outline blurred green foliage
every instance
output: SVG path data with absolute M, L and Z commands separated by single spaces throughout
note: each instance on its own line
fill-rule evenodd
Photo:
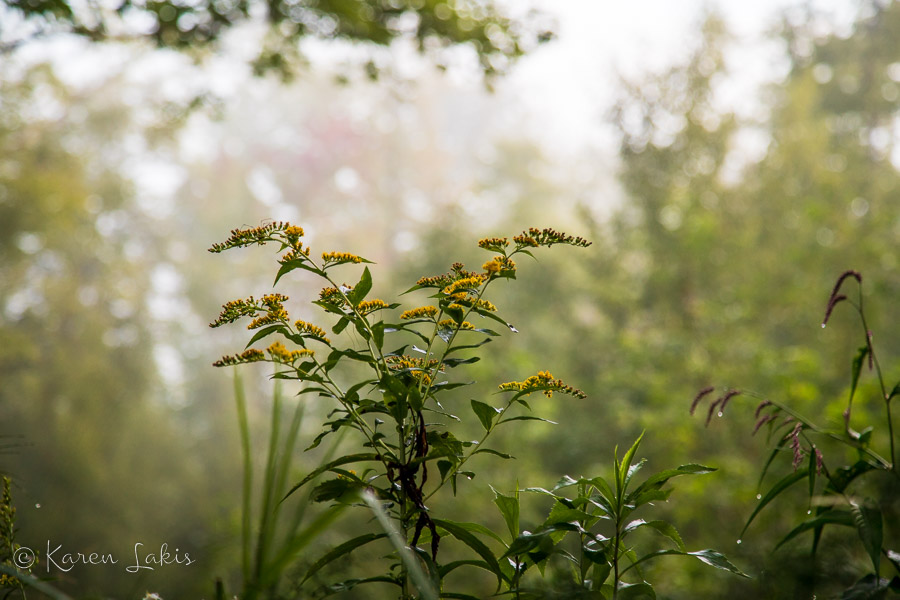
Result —
M 158 46 L 193 52 L 209 47 L 231 29 L 249 23 L 264 22 L 267 33 L 252 66 L 257 74 L 274 72 L 289 80 L 302 62 L 299 42 L 305 38 L 362 42 L 375 46 L 389 46 L 394 40 L 405 39 L 413 42 L 419 51 L 433 56 L 439 66 L 446 66 L 446 59 L 438 51 L 463 44 L 473 50 L 483 73 L 488 76 L 504 72 L 511 62 L 528 50 L 552 37 L 544 17 L 532 11 L 526 16 L 511 20 L 491 3 L 474 0 L 271 0 L 202 0 L 198 2 L 163 0 L 140 1 L 124 0 L 111 7 L 60 0 L 2 0 L 0 9 L 23 16 L 26 24 L 0 47 L 0 51 L 13 49 L 36 37 L 63 32 L 95 40 L 150 39 Z M 378 75 L 376 62 L 368 61 L 366 72 L 375 79 Z

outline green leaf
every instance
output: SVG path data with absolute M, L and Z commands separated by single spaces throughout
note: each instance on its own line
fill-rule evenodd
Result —
M 519 532 L 519 507 L 518 488 L 514 496 L 510 496 L 502 494 L 492 487 L 491 488 L 495 495 L 494 503 L 500 511 L 511 535 L 511 539 L 515 539 Z
M 313 489 L 310 495 L 311 502 L 323 502 L 340 499 L 350 493 L 356 496 L 360 490 L 366 488 L 361 482 L 345 478 L 338 478 L 325 481 L 321 483 Z
M 516 458 L 512 455 L 488 448 L 479 448 L 472 453 L 473 455 L 481 453 L 486 453 L 494 455 L 504 459 L 514 459 Z
M 900 578 L 895 577 L 891 580 L 880 578 L 873 574 L 868 574 L 853 585 L 852 587 L 845 590 L 841 596 L 841 600 L 883 600 L 886 596 L 888 590 L 892 590 L 895 594 L 900 593 Z
M 286 331 L 283 324 L 277 324 L 261 329 L 255 333 L 248 343 L 246 344 L 245 349 L 249 348 L 253 344 L 257 341 L 264 338 L 273 333 L 280 331 Z
M 680 535 L 675 527 L 666 521 L 660 520 L 645 521 L 642 519 L 638 519 L 627 524 L 623 532 L 628 533 L 642 527 L 650 527 L 672 540 L 681 551 L 686 551 L 686 548 Z
M 873 465 L 865 461 L 861 460 L 850 467 L 841 467 L 829 476 L 829 482 L 825 489 L 828 491 L 833 491 L 837 493 L 843 493 L 849 485 L 858 477 L 868 472 L 877 468 Z
M 366 266 L 363 272 L 360 280 L 355 287 L 346 294 L 348 299 L 355 308 L 366 296 L 371 289 L 372 285 L 372 278 L 368 267 Z
M 728 571 L 737 575 L 748 578 L 749 576 L 741 571 L 727 559 L 724 555 L 717 551 L 709 549 L 691 552 L 686 552 L 679 550 L 669 549 L 671 550 L 662 550 L 649 553 L 639 558 L 625 568 L 621 573 L 625 572 L 648 560 L 662 556 L 670 555 L 679 556 L 692 556 L 708 565 L 719 569 Z
M 759 502 L 746 523 L 738 538 L 742 538 L 749 526 L 757 515 L 764 507 L 781 493 L 797 482 L 807 477 L 807 473 L 803 471 L 797 471 L 788 475 L 775 484 L 763 498 Z
M 377 347 L 380 351 L 383 347 L 385 330 L 385 325 L 383 321 L 379 321 L 372 325 L 373 340 Z
M 853 517 L 861 540 L 872 561 L 876 577 L 880 574 L 880 562 L 883 539 L 883 521 L 881 509 L 866 502 L 860 504 L 851 500 L 850 504 Z
M 558 423 L 554 421 L 539 417 L 526 415 L 521 416 L 517 416 L 513 417 L 505 418 L 497 423 L 497 425 L 514 421 L 539 421 L 557 425 Z
M 490 571 L 496 575 L 498 581 L 498 585 L 502 584 L 503 575 L 498 561 L 489 547 L 480 540 L 470 531 L 474 527 L 478 527 L 475 530 L 481 531 L 483 528 L 470 523 L 459 523 L 452 521 L 441 519 L 432 519 L 435 524 L 466 545 L 480 556 L 488 566 Z
M 472 399 L 471 404 L 472 408 L 478 418 L 486 431 L 491 431 L 493 420 L 500 414 L 501 410 L 490 406 L 482 402 Z
M 831 524 L 853 527 L 855 523 L 851 514 L 849 511 L 831 509 L 803 522 L 798 525 L 779 541 L 775 547 L 776 550 L 796 536 L 809 530 L 818 530 L 826 525 Z
M 280 279 L 286 274 L 298 268 L 304 270 L 314 273 L 320 276 L 324 276 L 325 272 L 306 263 L 306 259 L 296 259 L 298 260 L 293 260 L 283 263 L 278 272 L 274 281 L 273 286 L 277 284 Z
M 618 587 L 617 596 L 618 600 L 643 600 L 650 599 L 655 600 L 656 596 L 653 588 L 648 582 L 632 583 L 620 582 Z
M 316 477 L 339 466 L 358 462 L 373 461 L 379 461 L 380 459 L 378 455 L 374 453 L 362 453 L 358 454 L 347 455 L 322 465 L 313 471 L 288 491 L 283 498 L 282 501 L 304 485 Z
M 616 462 L 616 472 L 617 494 L 624 496 L 629 475 L 631 472 L 630 466 L 634 456 L 639 446 L 644 434 L 642 433 L 635 441 L 623 457 L 621 463 Z
M 894 397 L 900 395 L 900 382 L 898 382 L 893 388 L 886 399 L 888 402 Z
M 387 538 L 387 533 L 381 533 L 377 534 L 371 533 L 367 533 L 352 539 L 336 547 L 324 555 L 311 566 L 307 572 L 301 583 L 307 580 L 324 566 L 362 546 L 376 540 Z
M 867 345 L 859 348 L 857 355 L 854 358 L 852 362 L 851 375 L 851 387 L 848 402 L 852 402 L 856 390 L 862 367 L 865 358 L 869 352 L 869 347 Z
M 673 469 L 669 469 L 661 471 L 651 476 L 637 487 L 626 499 L 626 503 L 634 503 L 636 507 L 643 503 L 636 500 L 647 490 L 658 490 L 670 479 L 677 476 L 699 474 L 708 474 L 717 470 L 714 468 L 696 464 L 686 464 Z

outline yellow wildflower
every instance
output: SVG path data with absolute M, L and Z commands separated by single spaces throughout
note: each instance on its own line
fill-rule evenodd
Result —
M 471 330 L 475 329 L 474 325 L 467 321 L 463 321 L 462 323 L 458 324 L 451 319 L 446 319 L 439 322 L 438 326 L 443 329 L 450 329 Z
M 244 363 L 257 362 L 265 359 L 264 353 L 260 350 L 251 348 L 238 355 L 224 356 L 219 360 L 213 363 L 213 366 L 219 367 L 228 366 Z
M 400 315 L 400 320 L 405 320 L 423 318 L 433 318 L 438 314 L 439 310 L 433 306 L 423 306 L 405 311 Z
M 548 397 L 552 397 L 553 392 L 556 391 L 570 395 L 582 399 L 587 396 L 584 392 L 566 384 L 560 379 L 555 379 L 551 373 L 547 371 L 541 371 L 536 375 L 531 376 L 522 382 L 509 382 L 503 383 L 498 386 L 501 391 L 518 391 L 527 392 L 539 390 Z
M 460 290 L 465 290 L 478 288 L 483 283 L 483 276 L 479 274 L 454 281 L 443 289 L 442 293 L 449 295 L 451 295 Z
M 332 263 L 336 264 L 349 263 L 360 263 L 364 261 L 363 258 L 353 254 L 344 252 L 324 252 L 321 257 L 325 263 Z
M 509 244 L 507 237 L 499 238 L 487 238 L 479 240 L 478 246 L 484 249 L 502 252 L 504 247 L 505 249 Z
M 319 339 L 328 344 L 330 344 L 330 342 L 326 336 L 325 330 L 318 326 L 298 319 L 294 324 L 300 334 L 307 334 Z
M 361 302 L 357 307 L 358 312 L 362 315 L 366 315 L 379 310 L 387 308 L 388 305 L 381 299 L 374 299 Z

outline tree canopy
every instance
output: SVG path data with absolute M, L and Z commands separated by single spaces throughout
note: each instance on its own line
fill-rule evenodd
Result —
M 356 41 L 386 47 L 399 38 L 414 41 L 420 51 L 430 55 L 442 66 L 441 49 L 468 44 L 476 53 L 483 73 L 489 76 L 500 72 L 530 48 L 552 36 L 539 14 L 531 11 L 526 18 L 511 19 L 488 2 L 474 0 L 203 0 L 186 2 L 179 0 L 124 0 L 111 3 L 83 3 L 66 0 L 0 0 L 3 11 L 20 17 L 22 22 L 15 32 L 0 30 L 0 34 L 13 37 L 3 41 L 3 49 L 10 50 L 34 38 L 56 33 L 69 33 L 96 41 L 146 38 L 161 47 L 183 50 L 204 48 L 216 42 L 229 30 L 251 22 L 264 23 L 268 32 L 253 65 L 257 73 L 276 71 L 289 76 L 299 61 L 298 42 L 304 38 Z M 374 67 L 370 62 L 370 73 L 375 74 Z

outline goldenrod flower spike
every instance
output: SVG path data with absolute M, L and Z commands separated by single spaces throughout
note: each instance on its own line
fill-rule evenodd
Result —
M 324 329 L 311 323 L 308 323 L 302 320 L 297 320 L 294 324 L 299 333 L 302 335 L 306 334 L 319 339 L 328 344 L 330 344 L 330 340 L 326 337 L 326 333 Z
M 406 320 L 422 318 L 434 318 L 439 312 L 438 308 L 431 306 L 422 306 L 424 307 L 419 307 L 405 311 L 400 316 L 400 320 Z
M 582 399 L 587 397 L 584 392 L 566 384 L 560 379 L 555 379 L 551 373 L 547 371 L 541 371 L 536 375 L 531 376 L 522 382 L 509 382 L 503 383 L 498 386 L 501 391 L 518 391 L 523 392 L 540 391 L 548 397 L 552 397 L 553 392 L 556 391 Z
M 354 254 L 342 252 L 324 252 L 322 255 L 322 260 L 327 264 L 358 263 L 362 263 L 364 259 Z
M 363 316 L 379 310 L 387 308 L 387 303 L 380 299 L 371 299 L 373 300 L 363 301 L 357 307 L 357 311 Z

